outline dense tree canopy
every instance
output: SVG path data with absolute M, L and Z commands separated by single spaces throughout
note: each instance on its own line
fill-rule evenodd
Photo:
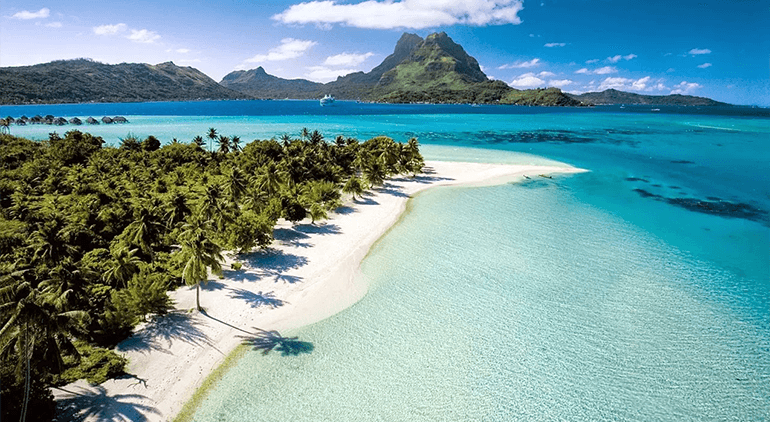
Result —
M 424 163 L 414 138 L 404 145 L 382 135 L 364 142 L 342 137 L 327 143 L 319 132 L 303 129 L 300 140 L 285 135 L 280 140 L 256 140 L 241 147 L 240 137 L 221 135 L 212 127 L 206 135 L 211 143 L 208 149 L 202 135 L 188 143 L 174 142 L 162 146 L 155 136 L 140 140 L 129 134 L 119 148 L 105 147 L 102 139 L 73 129 L 62 137 L 53 132 L 47 141 L 37 142 L 9 135 L 0 135 L 0 362 L 2 366 L 2 419 L 17 419 L 26 412 L 28 420 L 47 417 L 39 412 L 50 412 L 50 395 L 45 387 L 70 379 L 60 374 L 77 366 L 83 353 L 96 353 L 92 347 L 109 348 L 128 336 L 135 325 L 150 314 L 164 313 L 171 305 L 166 291 L 184 284 L 198 285 L 221 268 L 222 250 L 244 252 L 271 244 L 273 228 L 280 217 L 294 222 L 309 217 L 314 222 L 341 205 L 341 192 L 358 195 L 392 175 L 420 172 Z M 112 355 L 112 366 L 117 372 L 124 363 Z M 22 404 L 7 402 L 22 398 Z

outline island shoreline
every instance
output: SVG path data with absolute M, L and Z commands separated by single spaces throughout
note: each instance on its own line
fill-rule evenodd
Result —
M 176 311 L 137 329 L 135 334 L 118 346 L 117 351 L 130 359 L 128 370 L 131 376 L 110 380 L 99 386 L 90 386 L 81 381 L 54 391 L 57 400 L 67 399 L 70 408 L 60 410 L 60 416 L 83 417 L 81 408 L 95 407 L 93 403 L 79 403 L 74 398 L 101 402 L 97 406 L 112 406 L 110 413 L 125 415 L 134 412 L 149 421 L 189 420 L 217 381 L 245 352 L 244 338 L 258 332 L 279 334 L 324 320 L 358 302 L 370 288 L 360 273 L 360 264 L 383 237 L 408 215 L 408 206 L 418 194 L 438 186 L 471 187 L 496 185 L 523 179 L 524 174 L 536 177 L 540 174 L 573 173 L 586 171 L 568 166 L 543 166 L 442 162 L 426 162 L 429 172 L 416 178 L 394 178 L 357 201 L 349 202 L 323 223 L 317 225 L 280 223 L 276 228 L 276 239 L 272 249 L 238 257 L 228 256 L 225 268 L 229 268 L 236 258 L 246 268 L 241 271 L 228 271 L 224 280 L 210 280 L 201 295 L 201 301 L 208 313 L 193 312 L 194 288 L 183 287 L 170 294 L 176 303 Z M 258 300 L 257 305 L 241 302 L 239 298 Z

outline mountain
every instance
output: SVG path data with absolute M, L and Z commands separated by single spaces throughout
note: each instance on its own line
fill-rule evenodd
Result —
M 224 86 L 260 98 L 287 98 L 301 99 L 318 98 L 328 93 L 340 99 L 350 99 L 394 103 L 499 103 L 530 105 L 581 105 L 580 101 L 570 98 L 557 89 L 519 91 L 513 89 L 503 82 L 490 80 L 481 69 L 476 59 L 471 56 L 445 33 L 433 33 L 424 39 L 417 35 L 406 33 L 399 39 L 392 54 L 368 73 L 358 72 L 343 76 L 332 82 L 320 84 L 301 79 L 287 80 L 266 74 L 261 67 L 253 70 L 232 72 L 220 82 Z
M 324 84 L 301 79 L 286 80 L 266 73 L 261 66 L 256 69 L 245 71 L 234 71 L 225 76 L 220 83 L 223 87 L 249 95 L 260 98 L 283 99 L 283 98 L 302 99 L 307 99 L 318 98 L 322 96 Z
M 601 92 L 591 92 L 578 95 L 568 94 L 570 97 L 588 104 L 603 105 L 621 104 L 632 105 L 665 105 L 688 106 L 725 106 L 729 104 L 716 101 L 709 98 L 677 94 L 661 96 L 649 95 L 643 95 L 615 90 L 616 89 L 609 89 Z
M 180 67 L 171 62 L 155 65 L 126 63 L 114 65 L 104 64 L 85 59 L 58 61 L 30 66 L 0 68 L 0 104 L 111 102 L 176 101 L 206 99 L 243 99 L 251 96 L 222 87 L 203 73 L 191 67 Z

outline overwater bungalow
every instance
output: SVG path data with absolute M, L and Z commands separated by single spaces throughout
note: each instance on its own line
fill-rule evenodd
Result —
M 67 120 L 65 118 L 61 117 L 58 117 L 53 120 L 53 124 L 58 126 L 62 126 L 67 124 Z
M 15 122 L 15 119 L 13 117 L 9 116 L 8 115 L 5 119 L 5 121 L 9 124 L 11 124 Z
M 35 124 L 41 124 L 44 122 L 44 118 L 43 117 L 39 115 L 35 115 L 30 119 L 30 123 Z
M 128 121 L 125 117 L 121 116 L 117 116 L 112 119 L 113 123 L 128 123 Z
M 101 119 L 103 123 L 108 124 L 112 124 L 113 122 L 112 118 L 108 117 L 109 116 L 105 116 Z
M 23 115 L 16 121 L 20 120 L 24 121 L 26 124 L 29 120 L 29 118 L 25 115 Z
M 74 117 L 69 120 L 70 125 L 71 124 L 78 125 L 82 125 L 83 122 L 77 117 Z
M 99 121 L 94 118 L 90 116 L 86 119 L 86 121 L 88 124 L 97 125 L 99 124 Z

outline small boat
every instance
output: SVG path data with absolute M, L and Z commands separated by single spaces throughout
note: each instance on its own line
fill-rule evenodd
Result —
M 554 178 L 548 175 L 542 174 L 538 175 L 543 178 L 552 179 Z
M 332 105 L 335 101 L 334 97 L 330 95 L 326 94 L 321 100 L 320 98 L 320 105 L 323 106 Z
M 523 175 L 524 178 L 528 180 L 532 179 L 528 176 L 526 175 L 525 175 Z

